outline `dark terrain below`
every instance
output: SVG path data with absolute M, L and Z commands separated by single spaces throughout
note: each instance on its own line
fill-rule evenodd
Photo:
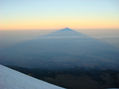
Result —
M 66 70 L 54 70 L 40 69 L 36 69 L 24 68 L 13 66 L 7 66 L 9 67 L 16 70 L 31 76 L 45 81 L 62 87 L 70 89 L 97 89 L 114 88 L 119 88 L 119 71 L 109 70 L 92 69 L 86 69 L 82 68 L 78 69 L 74 68 Z

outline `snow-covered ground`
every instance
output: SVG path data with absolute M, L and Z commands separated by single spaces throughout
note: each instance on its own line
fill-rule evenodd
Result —
M 1 65 L 0 66 L 0 89 L 65 89 L 45 82 L 41 80 L 36 79 L 27 75 L 21 73 L 14 70 Z

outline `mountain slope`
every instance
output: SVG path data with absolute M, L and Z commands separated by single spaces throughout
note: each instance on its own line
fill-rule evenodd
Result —
M 36 68 L 51 69 L 68 69 L 77 67 L 78 68 L 82 67 L 87 68 L 93 68 L 114 69 L 118 69 L 119 65 L 119 53 L 118 49 L 115 48 L 110 45 L 107 44 L 81 33 L 79 33 L 71 29 L 67 28 L 65 28 L 52 33 L 47 35 L 42 36 L 35 40 L 32 40 L 21 43 L 9 48 L 2 50 L 0 56 L 0 63 L 7 65 L 12 65 L 22 67 Z
M 8 68 L 4 66 L 0 65 L 0 89 L 63 89 L 65 88 L 61 88 L 57 86 L 47 83 L 37 79 L 31 77 L 16 71 Z

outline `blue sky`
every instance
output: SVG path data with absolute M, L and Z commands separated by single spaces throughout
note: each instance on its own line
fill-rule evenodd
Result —
M 52 28 L 69 27 L 67 26 L 74 28 L 100 28 L 98 27 L 106 28 L 110 27 L 108 28 L 119 28 L 119 23 L 118 25 L 119 19 L 119 0 L 0 0 L 0 20 L 1 18 L 0 25 L 2 26 L 1 29 L 31 29 L 29 28 L 40 29 L 46 28 L 46 27 Z M 51 22 L 50 24 L 49 26 L 49 22 Z

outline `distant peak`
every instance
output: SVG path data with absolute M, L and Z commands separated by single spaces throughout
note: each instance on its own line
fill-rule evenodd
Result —
M 73 31 L 73 30 L 67 27 L 66 28 L 59 30 L 62 31 Z

